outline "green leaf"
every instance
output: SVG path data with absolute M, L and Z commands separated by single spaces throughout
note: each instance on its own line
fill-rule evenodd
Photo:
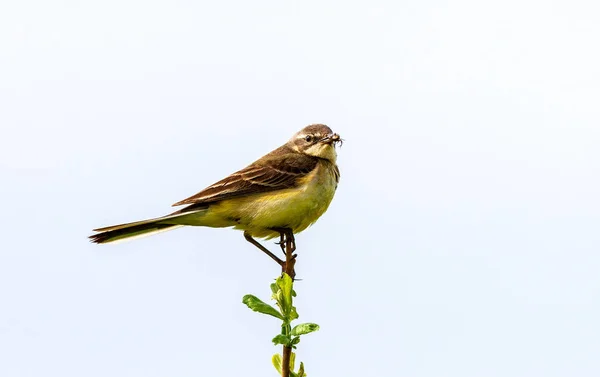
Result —
M 289 320 L 290 322 L 298 318 L 299 318 L 299 316 L 298 314 L 295 306 L 292 306 L 289 315 Z
M 281 375 L 282 356 L 279 354 L 275 354 L 272 358 L 272 363 L 277 371 Z M 302 369 L 302 364 L 301 367 Z
M 304 365 L 301 361 L 300 365 L 299 370 L 297 374 L 298 377 L 305 377 L 306 375 L 306 373 L 304 371 Z
M 288 336 L 283 334 L 279 334 L 272 339 L 272 340 L 275 345 L 279 344 L 287 346 L 290 346 L 291 342 L 291 338 Z
M 270 283 L 270 288 L 272 292 L 272 294 L 276 294 L 279 289 L 276 283 L 272 283 L 271 285 Z
M 291 335 L 293 336 L 297 336 L 306 334 L 319 330 L 319 325 L 312 323 L 305 323 L 297 325 L 291 330 Z
M 293 282 L 291 278 L 288 274 L 284 273 L 276 281 L 276 282 L 281 291 L 281 295 L 277 295 L 277 298 L 285 318 L 292 310 L 292 290 Z
M 250 308 L 251 310 L 275 317 L 282 320 L 284 319 L 282 315 L 276 309 L 260 300 L 256 296 L 250 295 L 244 295 L 242 302 Z
M 291 344 L 293 345 L 297 345 L 300 341 L 300 337 L 298 336 L 293 338 L 292 339 Z
M 290 371 L 293 371 L 295 367 L 295 358 L 296 354 L 293 352 L 291 352 L 290 359 Z
M 284 307 L 282 301 L 283 294 L 280 288 L 277 285 L 277 290 L 272 294 L 271 299 L 275 300 L 277 304 L 277 305 L 282 313 L 284 312 Z

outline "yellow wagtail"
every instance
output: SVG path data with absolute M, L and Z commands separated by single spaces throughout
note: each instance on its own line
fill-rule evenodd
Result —
M 315 222 L 327 209 L 335 193 L 340 175 L 336 162 L 337 156 L 335 146 L 343 140 L 327 126 L 322 124 L 314 124 L 306 127 L 294 135 L 287 143 L 262 157 L 245 168 L 232 174 L 198 193 L 173 205 L 189 205 L 182 209 L 162 217 L 95 229 L 97 233 L 89 237 L 95 243 L 107 243 L 149 235 L 185 226 L 229 227 L 242 230 L 246 239 L 283 266 L 284 262 L 255 240 L 253 237 L 268 239 L 280 236 L 280 244 L 283 250 L 284 237 L 292 242 L 295 250 L 294 234 L 302 231 Z

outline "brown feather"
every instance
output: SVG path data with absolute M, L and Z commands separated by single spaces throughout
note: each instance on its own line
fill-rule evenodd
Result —
M 188 204 L 200 204 L 204 205 L 228 199 L 242 197 L 254 194 L 291 188 L 296 187 L 300 179 L 310 173 L 317 165 L 319 158 L 298 153 L 293 150 L 288 146 L 284 145 L 243 169 L 221 180 L 192 196 L 176 203 L 172 206 Z M 184 208 L 182 212 L 188 209 Z

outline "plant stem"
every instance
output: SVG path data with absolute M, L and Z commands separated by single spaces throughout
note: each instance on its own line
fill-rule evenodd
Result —
M 286 236 L 286 261 L 284 267 L 284 272 L 292 278 L 293 281 L 295 274 L 295 270 L 294 268 L 296 260 L 293 254 L 292 244 L 293 240 L 290 236 Z M 290 360 L 291 356 L 292 348 L 287 346 L 283 346 L 283 353 L 282 360 L 281 373 L 282 377 L 290 377 Z
M 290 360 L 292 349 L 291 347 L 283 346 L 282 368 L 282 370 L 281 368 L 282 376 L 283 377 L 289 377 L 290 375 Z

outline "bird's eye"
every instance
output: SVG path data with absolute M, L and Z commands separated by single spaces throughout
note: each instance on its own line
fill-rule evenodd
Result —
M 307 142 L 311 142 L 313 138 L 312 137 L 311 135 L 307 135 L 305 138 L 306 143 Z

